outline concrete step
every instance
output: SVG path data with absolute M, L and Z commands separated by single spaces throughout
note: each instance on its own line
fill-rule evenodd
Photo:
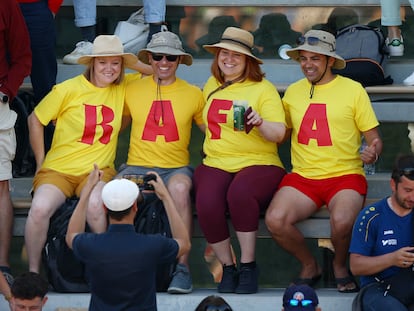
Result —
M 242 311 L 250 311 L 254 310 L 269 311 L 282 310 L 282 300 L 284 289 L 278 288 L 261 289 L 257 294 L 246 295 L 230 294 L 220 294 L 229 304 L 233 310 Z M 192 294 L 180 295 L 172 295 L 165 293 L 157 293 L 157 305 L 159 311 L 193 311 L 201 300 L 208 295 L 219 295 L 215 289 L 195 289 Z M 351 310 L 352 301 L 355 295 L 354 293 L 348 294 L 343 294 L 339 293 L 334 289 L 317 289 L 317 292 L 322 310 L 349 311 Z M 89 303 L 90 294 L 61 294 L 52 292 L 48 294 L 48 300 L 43 310 L 46 311 L 54 311 L 59 307 L 87 308 Z M 8 310 L 7 302 L 0 298 L 0 310 Z

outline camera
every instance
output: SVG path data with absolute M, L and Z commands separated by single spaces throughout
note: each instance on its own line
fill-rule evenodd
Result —
M 140 191 L 147 190 L 152 191 L 155 189 L 154 188 L 151 184 L 147 183 L 152 180 L 156 180 L 157 179 L 156 175 L 152 174 L 148 174 L 144 175 L 140 174 L 126 174 L 128 175 L 124 175 L 123 178 L 128 179 L 134 182 L 138 185 Z

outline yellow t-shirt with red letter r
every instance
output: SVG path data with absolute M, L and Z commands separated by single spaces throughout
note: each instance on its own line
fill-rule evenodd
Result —
M 359 152 L 362 132 L 375 128 L 379 125 L 367 93 L 360 84 L 350 79 L 338 75 L 335 79 L 326 84 L 314 86 L 312 99 L 310 96 L 311 84 L 304 78 L 288 87 L 283 98 L 283 103 L 285 108 L 288 127 L 292 128 L 291 145 L 291 151 L 292 171 L 306 178 L 315 179 L 322 179 L 350 174 L 364 174 Z
M 47 125 L 50 121 L 55 120 L 56 124 L 51 148 L 46 155 L 42 168 L 52 169 L 62 173 L 77 176 L 90 172 L 95 162 L 99 168 L 114 167 L 119 130 L 121 125 L 125 94 L 126 81 L 118 85 L 111 85 L 105 88 L 99 88 L 90 83 L 82 74 L 54 86 L 52 90 L 36 107 L 34 112 L 43 125 Z

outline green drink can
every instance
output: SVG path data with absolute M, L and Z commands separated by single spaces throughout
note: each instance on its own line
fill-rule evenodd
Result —
M 244 131 L 244 120 L 245 106 L 246 105 L 242 104 L 241 105 L 237 103 L 239 101 L 235 101 L 233 102 L 234 118 L 234 130 L 237 131 Z

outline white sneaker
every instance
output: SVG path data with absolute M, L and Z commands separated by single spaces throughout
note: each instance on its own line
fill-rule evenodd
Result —
M 389 52 L 389 55 L 392 56 L 403 56 L 404 52 L 404 45 L 402 36 L 399 37 L 401 38 L 393 38 L 391 41 L 388 37 L 386 40 L 386 46 Z
M 93 45 L 91 42 L 85 41 L 81 41 L 76 44 L 76 48 L 69 54 L 65 55 L 63 59 L 63 63 L 68 64 L 77 64 L 77 60 L 82 56 L 84 55 L 88 55 L 92 53 L 92 49 Z
M 403 84 L 409 86 L 414 85 L 414 71 L 412 74 L 405 79 L 403 80 Z

